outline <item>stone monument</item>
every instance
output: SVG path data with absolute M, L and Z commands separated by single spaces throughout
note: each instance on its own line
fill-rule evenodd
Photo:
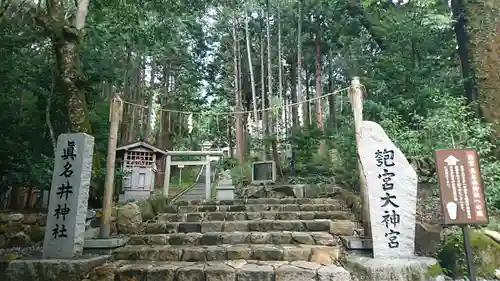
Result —
M 373 249 L 373 257 L 361 255 L 351 255 L 347 257 L 346 265 L 352 269 L 355 276 L 361 281 L 378 281 L 382 280 L 393 281 L 424 281 L 436 280 L 429 273 L 429 266 L 439 266 L 435 259 L 415 256 L 415 235 L 417 192 L 417 174 L 402 153 L 391 141 L 379 124 L 369 121 L 363 121 L 360 130 L 358 153 L 368 193 Z
M 220 179 L 216 187 L 216 200 L 233 200 L 234 198 L 234 191 L 235 189 L 232 181 L 231 172 L 230 170 L 226 170 L 220 175 Z
M 94 144 L 94 137 L 84 133 L 75 133 L 73 134 L 61 134 L 58 138 L 51 189 L 43 251 L 44 258 L 58 258 L 69 259 L 81 255 L 83 250 L 85 228 L 86 224 L 87 208 L 91 175 Z
M 369 204 L 374 258 L 390 259 L 395 258 L 410 258 L 414 256 L 415 250 L 415 229 L 416 219 L 417 185 L 418 181 L 416 173 L 403 154 L 392 142 L 379 124 L 369 121 L 363 121 L 361 129 L 359 155 L 369 196 Z

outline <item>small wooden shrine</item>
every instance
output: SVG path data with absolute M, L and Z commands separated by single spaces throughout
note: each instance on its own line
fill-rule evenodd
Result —
M 144 141 L 137 142 L 121 146 L 116 149 L 116 154 L 121 163 L 122 176 L 122 188 L 119 200 L 121 202 L 125 202 L 131 199 L 139 200 L 148 198 L 153 190 L 155 185 L 155 173 L 157 169 L 156 162 L 161 160 L 168 153 Z

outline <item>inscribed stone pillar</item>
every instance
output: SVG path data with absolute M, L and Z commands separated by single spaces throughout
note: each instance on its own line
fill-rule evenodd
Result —
M 43 252 L 43 256 L 47 258 L 72 258 L 82 254 L 83 248 L 86 216 L 92 167 L 92 160 L 94 144 L 94 137 L 84 133 L 77 133 L 73 134 L 61 134 L 58 138 L 50 196 Z
M 360 143 L 358 152 L 362 167 L 369 197 L 369 202 L 374 258 L 390 259 L 395 258 L 408 258 L 414 256 L 417 188 L 417 174 L 402 153 L 392 142 L 379 124 L 369 121 L 363 121 L 360 134 Z

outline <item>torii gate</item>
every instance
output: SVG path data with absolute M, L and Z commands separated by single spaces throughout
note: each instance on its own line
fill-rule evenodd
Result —
M 167 151 L 166 156 L 165 173 L 163 187 L 163 196 L 168 198 L 170 181 L 171 166 L 183 166 L 204 165 L 206 169 L 205 178 L 205 198 L 209 201 L 211 194 L 211 175 L 210 171 L 211 159 L 212 156 L 221 157 L 224 155 L 223 151 Z M 172 161 L 172 156 L 205 156 L 205 159 L 196 161 Z

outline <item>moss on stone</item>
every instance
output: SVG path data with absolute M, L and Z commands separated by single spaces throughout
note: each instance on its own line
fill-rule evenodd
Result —
M 442 267 L 441 268 L 440 264 L 436 264 L 428 266 L 427 271 L 427 275 L 431 277 L 435 277 L 443 274 L 444 273 Z
M 500 268 L 500 244 L 497 243 L 492 239 L 481 232 L 477 231 L 471 233 L 471 245 L 476 256 L 474 260 L 477 265 L 477 271 L 479 276 L 488 277 L 493 275 L 496 269 Z
M 148 200 L 150 201 L 153 211 L 154 215 L 165 212 L 167 204 L 167 200 L 163 197 L 161 196 L 157 196 L 159 197 L 155 197 Z
M 343 190 L 340 196 L 341 196 L 342 200 L 345 202 L 347 207 L 351 209 L 352 212 L 355 216 L 357 220 L 361 220 L 362 218 L 362 205 L 361 198 L 357 195 L 352 192 L 345 190 Z
M 7 263 L 13 260 L 16 260 L 18 258 L 16 253 L 10 252 L 6 254 L 5 255 L 0 257 L 0 262 L 7 262 Z
M 148 200 L 143 200 L 137 201 L 137 205 L 138 205 L 141 211 L 141 214 L 143 218 L 143 220 L 149 220 L 154 218 L 155 216 L 154 208 L 152 205 L 152 200 L 150 199 L 146 199 Z

